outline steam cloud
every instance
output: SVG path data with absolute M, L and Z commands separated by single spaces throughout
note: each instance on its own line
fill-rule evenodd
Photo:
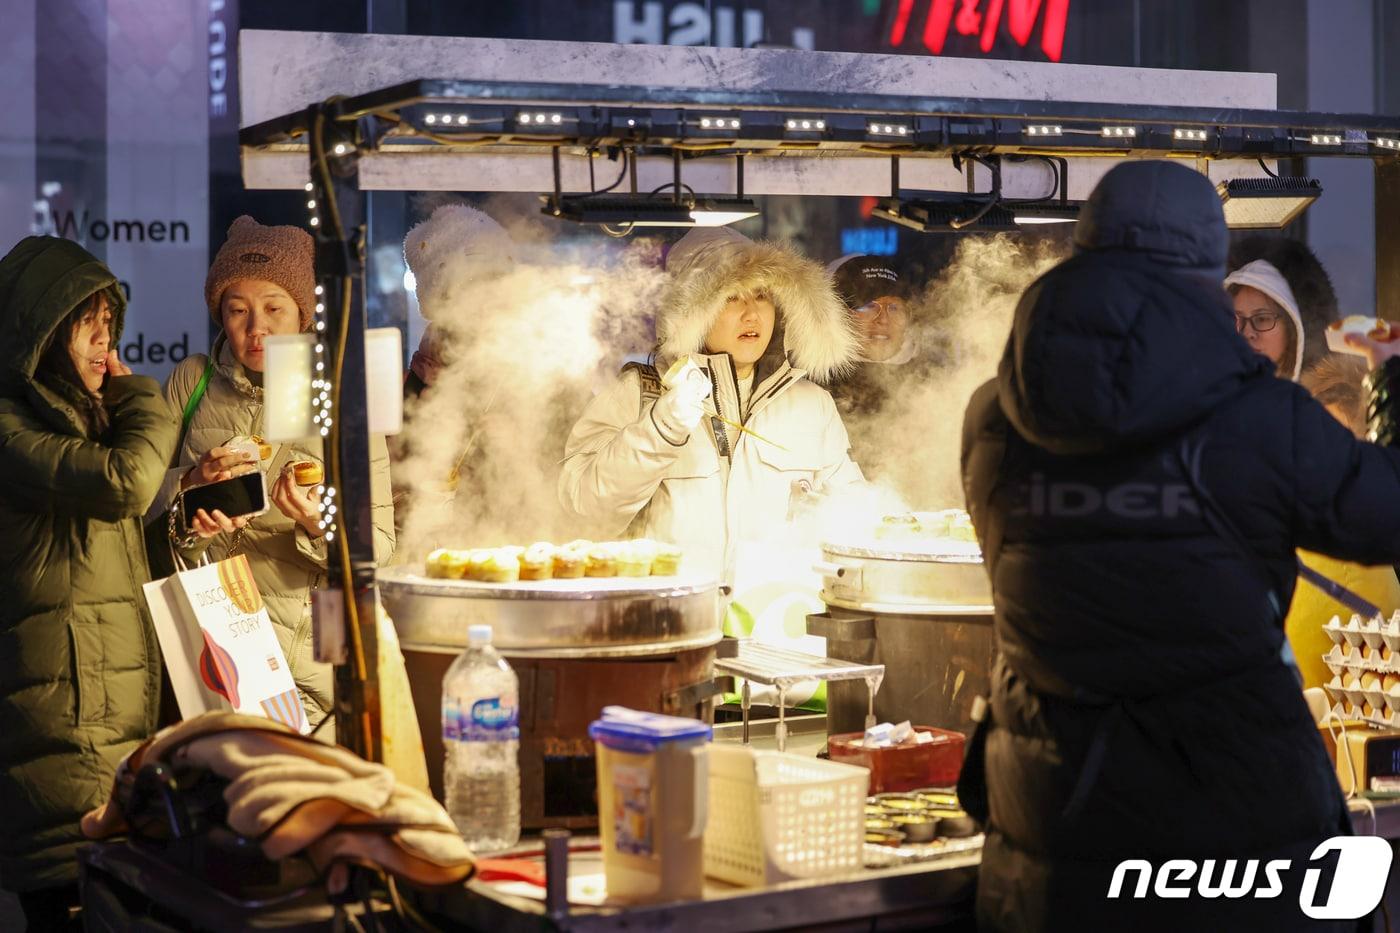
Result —
M 627 354 L 647 354 L 653 343 L 652 315 L 662 276 L 650 244 L 640 240 L 619 251 L 612 243 L 579 247 L 548 242 L 550 228 L 524 221 L 510 229 L 527 259 L 504 277 L 460 295 L 433 321 L 447 339 L 451 360 L 432 389 L 408 406 L 393 470 L 401 519 L 399 561 L 417 561 L 435 546 L 465 547 L 566 540 L 602 533 L 564 515 L 557 503 L 556 484 L 565 437 L 593 391 L 615 376 Z M 951 262 L 912 304 L 908 334 L 921 347 L 913 362 L 879 369 L 891 390 L 879 411 L 845 417 L 855 451 L 871 487 L 834 498 L 799 528 L 802 535 L 848 532 L 894 511 L 962 506 L 959 456 L 963 411 L 973 390 L 996 372 L 1017 300 L 1026 286 L 1064 256 L 1065 247 L 1054 240 L 964 237 Z M 460 460 L 460 479 L 453 495 L 446 481 Z M 491 212 L 504 219 L 516 212 Z
M 857 460 L 874 488 L 843 497 L 823 509 L 825 530 L 848 536 L 881 515 L 903 510 L 933 510 L 963 507 L 960 460 L 963 413 L 973 391 L 996 373 L 1018 300 L 1029 283 L 1067 256 L 1067 244 L 1055 238 L 997 236 L 961 238 L 949 265 L 910 302 L 910 321 L 906 339 L 918 341 L 916 357 L 904 365 L 875 367 L 877 381 L 888 390 L 885 403 L 875 412 L 847 414 L 845 421 Z
M 394 482 L 401 516 L 398 561 L 419 561 L 432 548 L 490 546 L 539 540 L 566 541 L 592 532 L 558 507 L 556 483 L 566 435 L 594 390 L 616 375 L 628 353 L 647 353 L 652 343 L 651 313 L 661 274 L 644 241 L 604 255 L 601 250 L 539 241 L 538 229 L 524 224 L 511 230 L 524 259 L 506 275 L 457 295 L 432 321 L 445 339 L 447 364 L 431 388 L 407 405 L 405 429 L 396 439 Z M 455 469 L 459 475 L 454 491 L 449 480 Z

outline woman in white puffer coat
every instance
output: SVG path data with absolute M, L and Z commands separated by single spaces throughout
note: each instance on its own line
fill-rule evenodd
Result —
M 629 366 L 613 385 L 592 400 L 570 434 L 559 488 L 562 505 L 573 514 L 608 525 L 612 534 L 670 541 L 683 548 L 685 570 L 732 581 L 738 544 L 780 536 L 804 497 L 863 480 L 859 467 L 850 459 L 847 433 L 830 394 L 818 384 L 844 372 L 859 355 L 858 340 L 823 268 L 783 246 L 752 241 L 724 227 L 694 229 L 675 244 L 667 257 L 668 283 L 657 315 L 656 367 Z M 659 384 L 655 373 L 688 354 L 706 377 L 668 389 Z M 761 435 L 764 441 L 705 414 L 706 408 Z

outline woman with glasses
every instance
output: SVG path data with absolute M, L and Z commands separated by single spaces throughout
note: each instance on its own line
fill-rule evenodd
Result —
M 1236 328 L 1254 350 L 1272 360 L 1280 376 L 1298 382 L 1304 371 L 1326 355 L 1325 328 L 1339 316 L 1336 296 L 1327 273 L 1311 250 L 1304 243 L 1279 237 L 1253 236 L 1242 241 L 1231 250 L 1231 273 L 1224 282 L 1233 300 Z

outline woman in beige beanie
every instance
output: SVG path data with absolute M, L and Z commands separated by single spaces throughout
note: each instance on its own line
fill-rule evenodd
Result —
M 315 304 L 314 243 L 310 234 L 294 226 L 265 226 L 244 215 L 233 222 L 206 278 L 205 299 L 210 315 L 222 329 L 209 355 L 192 355 L 178 365 L 165 386 L 165 398 L 184 423 L 176 457 L 147 519 L 157 533 L 168 527 L 168 511 L 179 491 L 257 469 L 266 472 L 271 509 L 243 525 L 218 513 L 198 516 L 192 529 L 177 529 L 171 543 L 187 561 L 206 553 L 211 562 L 245 553 L 301 694 L 308 721 L 315 727 L 327 719 L 332 705 L 331 667 L 314 662 L 311 649 L 310 592 L 325 583 L 327 551 L 320 519 L 318 487 L 297 486 L 291 464 L 304 460 L 325 461 L 320 439 L 276 445 L 262 444 L 264 339 L 309 331 Z M 371 483 L 376 555 L 381 563 L 389 558 L 394 548 L 393 509 L 389 484 L 389 460 L 383 436 L 371 441 Z M 152 558 L 170 557 L 152 546 Z

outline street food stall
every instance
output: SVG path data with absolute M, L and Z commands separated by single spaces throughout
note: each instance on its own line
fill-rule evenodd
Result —
M 375 617 L 382 601 L 403 643 L 435 792 L 442 794 L 438 686 L 470 623 L 487 622 L 521 679 L 522 823 L 542 833 L 516 851 L 528 877 L 495 876 L 421 898 L 421 909 L 477 929 L 812 929 L 866 919 L 921 929 L 966 917 L 981 841 L 950 791 L 957 774 L 870 799 L 806 794 L 809 825 L 857 811 L 862 845 L 854 864 L 774 868 L 776 839 L 757 837 L 759 881 L 737 885 L 707 860 L 702 894 L 644 905 L 622 905 L 597 888 L 606 854 L 591 834 L 600 824 L 591 722 L 609 705 L 709 722 L 725 673 L 779 686 L 801 676 L 830 680 L 827 718 L 715 728 L 714 754 L 725 759 L 723 732 L 761 747 L 768 728 L 778 748 L 805 733 L 817 741 L 901 719 L 952 735 L 970 731 L 995 652 L 990 588 L 976 547 L 951 502 L 917 503 L 924 513 L 873 515 L 822 542 L 813 564 L 825 611 L 810 614 L 806 631 L 825 639 L 826 656 L 764 653 L 761 646 L 720 638 L 723 581 L 677 575 L 498 582 L 442 578 L 418 562 L 377 569 L 369 531 L 365 330 L 367 192 L 436 190 L 537 193 L 546 217 L 625 230 L 644 224 L 690 225 L 753 213 L 755 194 L 878 197 L 877 216 L 922 232 L 972 232 L 1073 217 L 1104 171 L 1125 158 L 1172 158 L 1189 162 L 1215 181 L 1235 226 L 1282 226 L 1322 192 L 1314 181 L 1290 177 L 1279 165 L 1301 157 L 1349 157 L 1375 162 L 1380 304 L 1400 299 L 1395 207 L 1400 206 L 1400 122 L 1393 118 L 1277 111 L 1273 76 L 769 50 L 698 49 L 400 36 L 244 32 L 241 39 L 242 167 L 248 188 L 303 190 L 318 246 L 317 330 L 329 334 L 323 379 L 335 398 L 329 485 L 340 510 L 332 525 L 331 591 L 317 598 L 319 642 L 346 646 L 336 665 L 338 741 L 372 761 L 382 757 Z M 604 151 L 621 167 L 617 193 L 595 191 L 590 162 Z M 723 824 L 746 797 L 710 788 L 709 820 Z M 840 785 L 842 775 L 813 772 L 791 780 L 808 789 Z M 784 783 L 759 769 L 747 785 L 778 795 Z

